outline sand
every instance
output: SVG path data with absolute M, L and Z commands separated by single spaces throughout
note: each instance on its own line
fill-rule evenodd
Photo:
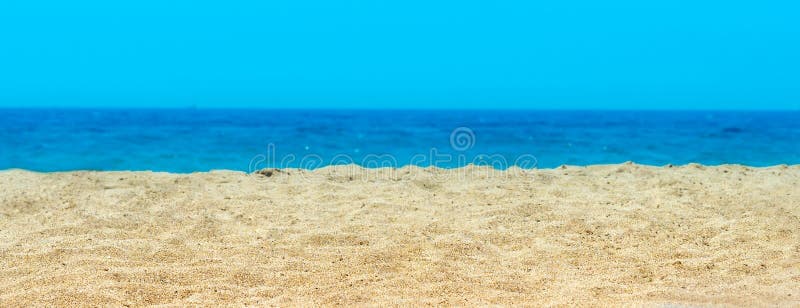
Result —
M 773 305 L 800 306 L 800 165 L 758 168 L 730 165 L 711 167 L 692 165 L 659 168 L 624 164 L 505 172 L 476 167 L 449 170 L 416 168 L 368 170 L 349 166 L 331 167 L 310 171 L 284 169 L 254 175 L 228 171 L 188 174 L 140 172 L 89 172 L 37 173 L 18 170 L 0 171 L 0 306 L 41 305 L 174 305 L 197 304 L 276 305 L 485 305 L 489 304 L 580 305 L 630 304 L 661 305 Z

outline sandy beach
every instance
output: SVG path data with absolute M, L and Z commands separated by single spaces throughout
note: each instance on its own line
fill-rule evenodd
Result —
M 582 304 L 727 305 L 800 305 L 800 165 L 756 168 L 735 165 L 654 167 L 623 164 L 504 172 L 478 167 L 447 170 L 434 168 L 364 169 L 351 166 L 328 167 L 312 171 L 286 169 L 252 174 L 229 171 L 187 174 L 140 172 L 84 172 L 40 173 L 18 170 L 0 171 L 0 306 L 53 305 L 170 305 L 201 304 L 272 305 L 476 305 L 499 304 L 568 305 Z

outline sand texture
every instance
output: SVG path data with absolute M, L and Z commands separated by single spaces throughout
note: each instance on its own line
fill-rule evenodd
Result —
M 753 168 L 732 165 L 709 167 L 694 165 L 659 168 L 625 164 L 543 170 L 499 172 L 473 166 L 455 170 L 416 168 L 368 170 L 350 166 L 330 167 L 312 171 L 284 169 L 255 175 L 228 171 L 188 174 L 140 172 L 88 172 L 38 173 L 16 170 L 0 171 L 0 306 L 44 305 L 151 305 L 218 304 L 291 306 L 307 304 L 336 305 L 481 305 L 492 304 L 575 305 L 633 304 L 658 305 L 767 305 L 800 306 L 800 165 Z

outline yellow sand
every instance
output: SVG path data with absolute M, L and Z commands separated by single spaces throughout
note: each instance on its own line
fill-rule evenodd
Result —
M 626 164 L 545 170 L 500 172 L 474 167 L 452 170 L 415 168 L 368 170 L 352 167 L 325 168 L 312 172 L 296 170 L 272 171 L 271 176 L 224 171 L 188 175 L 142 172 L 77 172 L 44 174 L 16 170 L 0 172 L 0 305 L 105 305 L 182 304 L 331 305 L 370 304 L 390 305 L 581 304 L 671 304 L 800 305 L 800 166 L 760 168 L 737 166 L 704 167 L 697 165 L 663 168 Z

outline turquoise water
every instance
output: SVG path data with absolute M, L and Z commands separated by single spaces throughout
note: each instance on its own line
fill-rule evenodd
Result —
M 247 171 L 268 166 L 314 168 L 326 165 L 351 162 L 369 166 L 436 165 L 442 167 L 456 167 L 471 162 L 489 164 L 501 169 L 516 164 L 528 168 L 549 168 L 563 164 L 582 165 L 631 161 L 653 165 L 697 163 L 712 164 L 736 163 L 757 166 L 800 163 L 800 112 L 646 111 L 387 111 L 171 109 L 166 110 L 80 109 L 0 109 L 0 169 L 19 168 L 42 171 L 87 170 L 146 170 L 184 172 L 229 169 Z

